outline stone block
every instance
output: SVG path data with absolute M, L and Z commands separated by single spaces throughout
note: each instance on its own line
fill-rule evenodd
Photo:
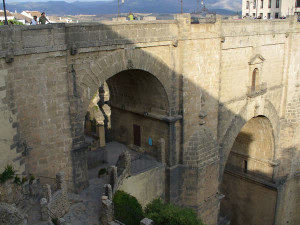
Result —
M 154 223 L 151 219 L 145 218 L 144 219 L 140 221 L 140 225 L 154 225 Z

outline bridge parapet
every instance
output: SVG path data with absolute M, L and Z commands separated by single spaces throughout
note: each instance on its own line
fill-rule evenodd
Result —
M 0 39 L 1 43 L 0 48 L 0 57 L 2 58 L 12 54 L 15 55 L 20 55 L 67 50 L 70 47 L 82 48 L 93 47 L 98 47 L 116 45 L 121 45 L 150 42 L 171 41 L 176 39 L 178 34 L 177 21 L 173 20 L 174 21 L 145 21 L 123 22 L 86 23 L 74 24 L 53 24 L 37 26 L 4 26 L 0 31 Z
M 173 40 L 177 38 L 178 31 L 177 26 L 177 21 L 151 21 L 147 22 L 141 21 L 135 22 L 109 22 L 98 24 L 79 24 L 66 26 L 66 38 L 68 45 L 76 45 L 76 47 L 88 47 L 131 44 L 149 42 L 153 42 L 166 41 Z

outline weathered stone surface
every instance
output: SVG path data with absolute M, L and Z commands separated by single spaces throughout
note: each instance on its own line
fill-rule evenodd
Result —
M 0 203 L 0 224 L 3 225 L 13 225 L 11 224 L 18 225 L 26 225 L 27 223 L 26 217 L 20 213 L 18 209 L 13 206 L 13 205 L 5 203 Z
M 154 225 L 154 223 L 151 219 L 145 218 L 144 219 L 140 221 L 140 225 Z

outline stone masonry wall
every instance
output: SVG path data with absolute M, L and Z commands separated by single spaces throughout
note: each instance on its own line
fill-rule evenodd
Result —
M 12 100 L 11 92 L 9 92 L 9 87 L 7 83 L 8 75 L 8 70 L 1 69 L 0 72 L 0 125 L 1 123 L 0 132 L 0 149 L 6 150 L 1 152 L 0 165 L 0 172 L 2 173 L 6 165 L 11 164 L 14 168 L 20 174 L 24 172 L 24 165 L 25 167 L 24 161 L 22 157 L 22 149 L 16 145 L 18 145 L 17 124 L 17 117 L 15 108 L 14 104 Z M 2 59 L 0 65 L 2 65 L 6 62 Z
M 169 102 L 168 123 L 169 139 L 166 143 L 170 151 L 169 164 L 165 190 L 169 191 L 167 199 L 194 208 L 207 224 L 216 224 L 219 204 L 218 187 L 227 158 L 234 141 L 240 130 L 247 121 L 256 116 L 266 116 L 272 124 L 274 136 L 274 155 L 282 162 L 275 177 L 279 179 L 299 173 L 299 117 L 298 113 L 299 85 L 299 38 L 300 26 L 295 19 L 262 21 L 222 21 L 218 17 L 216 23 L 204 24 L 190 24 L 190 14 L 177 15 L 175 21 L 156 21 L 112 22 L 100 24 L 58 24 L 32 27 L 14 26 L 5 26 L 0 32 L 0 105 L 1 115 L 0 120 L 4 125 L 0 130 L 5 140 L 0 140 L 1 153 L 5 156 L 1 163 L 13 162 L 21 173 L 25 169 L 19 165 L 25 162 L 27 171 L 50 181 L 58 171 L 64 171 L 68 185 L 81 184 L 82 188 L 87 185 L 86 165 L 74 157 L 73 151 L 84 148 L 83 123 L 90 100 L 100 85 L 117 73 L 131 69 L 144 70 L 156 77 L 164 88 Z M 255 96 L 249 96 L 252 71 L 257 66 L 260 72 L 259 85 L 266 83 L 266 89 Z M 182 178 L 181 184 L 176 184 L 179 191 L 174 190 L 170 181 L 175 183 L 175 178 Z M 199 140 L 203 140 L 210 145 L 203 145 Z M 284 137 L 290 138 L 289 144 Z

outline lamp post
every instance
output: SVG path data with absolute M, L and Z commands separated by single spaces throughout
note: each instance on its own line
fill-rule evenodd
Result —
M 183 0 L 181 0 L 181 15 L 183 12 Z
M 118 17 L 120 17 L 120 0 L 118 0 Z
M 6 9 L 5 0 L 3 0 L 3 5 L 5 20 L 4 25 L 8 25 L 7 17 L 6 13 Z

